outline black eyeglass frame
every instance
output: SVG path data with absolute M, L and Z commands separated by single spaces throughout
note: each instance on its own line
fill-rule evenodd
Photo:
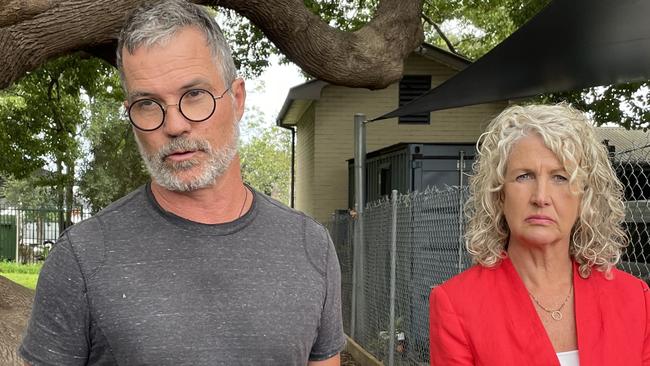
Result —
M 216 101 L 223 98 L 226 93 L 231 90 L 231 87 L 227 87 L 219 96 L 215 96 L 209 91 L 205 89 L 199 88 L 190 89 L 183 93 L 176 104 L 168 104 L 166 105 L 156 100 L 148 98 L 139 99 L 130 104 L 127 113 L 131 124 L 136 128 L 142 131 L 148 132 L 156 130 L 164 124 L 167 112 L 167 107 L 172 106 L 177 106 L 179 111 L 183 117 L 192 122 L 200 123 L 209 119 L 213 115 L 216 110 Z M 186 116 L 181 107 L 182 99 L 189 93 L 198 91 L 205 92 L 213 98 L 213 104 L 212 111 L 205 118 L 198 120 L 192 119 Z M 141 127 L 137 125 L 131 116 L 131 110 L 133 106 L 143 101 L 149 101 L 158 105 L 162 111 L 162 118 L 160 124 L 153 128 L 147 129 Z

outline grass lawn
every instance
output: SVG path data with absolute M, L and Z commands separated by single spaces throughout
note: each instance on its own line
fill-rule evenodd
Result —
M 0 272 L 0 276 L 5 277 L 14 282 L 31 289 L 35 289 L 37 282 L 38 278 L 38 274 L 13 273 L 6 273 Z
M 12 281 L 32 289 L 35 289 L 39 273 L 43 264 L 31 264 L 25 265 L 12 262 L 0 262 L 0 275 L 5 277 Z

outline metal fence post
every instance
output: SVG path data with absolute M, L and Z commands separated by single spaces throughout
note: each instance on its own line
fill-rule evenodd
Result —
M 21 239 L 20 241 L 22 229 L 21 228 L 21 211 L 14 209 L 15 214 L 16 230 L 16 251 L 15 262 L 18 263 L 20 258 L 20 245 Z
M 458 219 L 459 233 L 458 258 L 458 273 L 460 273 L 463 269 L 462 261 L 463 257 L 463 248 L 464 244 L 463 235 L 464 224 L 463 209 L 464 200 L 463 198 L 464 174 L 465 156 L 465 152 L 461 150 L 459 153 L 459 215 Z
M 355 202 L 356 219 L 354 227 L 353 262 L 351 313 L 351 322 L 350 326 L 352 339 L 356 339 L 356 332 L 359 327 L 361 310 L 364 306 L 363 295 L 363 247 L 364 243 L 363 226 L 363 217 L 365 202 L 365 165 L 366 149 L 365 114 L 356 113 L 354 117 L 355 138 L 354 151 Z
M 388 366 L 394 366 L 395 340 L 396 342 L 395 331 L 395 309 L 396 275 L 397 228 L 397 198 L 398 190 L 392 190 L 391 201 L 392 205 L 391 252 L 390 256 L 391 260 L 390 277 L 390 300 L 389 335 L 390 339 L 388 356 L 389 356 Z

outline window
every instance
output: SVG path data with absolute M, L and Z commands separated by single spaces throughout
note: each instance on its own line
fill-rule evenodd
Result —
M 400 107 L 410 102 L 425 93 L 431 89 L 431 75 L 404 75 L 399 84 L 399 105 Z M 421 114 L 403 116 L 399 117 L 399 123 L 412 124 L 430 124 L 430 112 L 426 112 Z

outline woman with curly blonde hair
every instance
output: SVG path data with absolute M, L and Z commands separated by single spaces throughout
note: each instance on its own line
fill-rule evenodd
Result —
M 510 106 L 493 120 L 478 141 L 478 156 L 470 184 L 471 196 L 465 209 L 469 222 L 466 238 L 467 248 L 476 265 L 432 290 L 430 298 L 430 339 L 431 365 L 551 365 L 555 366 L 600 365 L 650 365 L 650 294 L 644 282 L 615 268 L 627 243 L 627 237 L 621 226 L 625 215 L 621 185 L 610 164 L 605 146 L 596 138 L 593 126 L 583 113 L 565 104 Z

